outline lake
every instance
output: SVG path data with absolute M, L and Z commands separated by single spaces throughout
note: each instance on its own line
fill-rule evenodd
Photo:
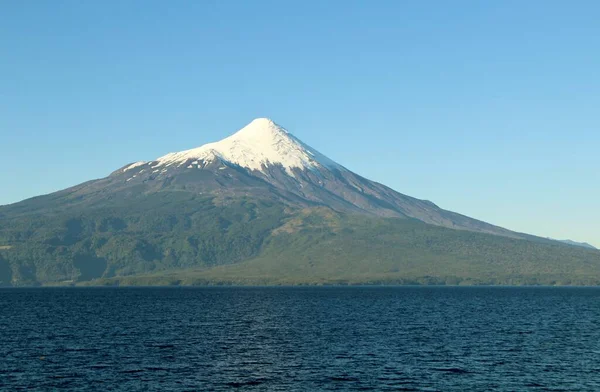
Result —
M 64 288 L 0 289 L 0 390 L 34 389 L 41 390 L 64 389 L 140 391 L 211 390 L 304 391 L 332 390 L 477 391 L 518 391 L 600 390 L 600 288 L 435 287 L 284 287 L 280 288 Z

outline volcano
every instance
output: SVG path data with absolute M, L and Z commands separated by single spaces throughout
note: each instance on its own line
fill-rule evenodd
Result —
M 258 118 L 225 139 L 185 151 L 170 153 L 153 160 L 127 164 L 105 178 L 94 180 L 51 194 L 0 207 L 0 283 L 12 285 L 29 284 L 78 284 L 84 282 L 157 283 L 238 283 L 247 284 L 342 282 L 469 282 L 490 283 L 570 280 L 575 283 L 600 276 L 600 252 L 589 249 L 578 249 L 553 241 L 515 232 L 441 208 L 432 202 L 411 197 L 354 173 L 298 139 L 284 128 L 267 118 Z M 571 267 L 582 264 L 585 268 L 574 271 Z

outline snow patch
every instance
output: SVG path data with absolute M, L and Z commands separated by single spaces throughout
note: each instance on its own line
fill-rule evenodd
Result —
M 140 161 L 135 163 L 134 163 L 130 165 L 123 169 L 123 172 L 125 172 L 127 171 L 146 164 L 148 163 L 144 161 Z
M 185 164 L 188 160 L 203 161 L 205 165 L 213 161 L 217 158 L 251 170 L 264 172 L 265 167 L 280 164 L 290 176 L 294 176 L 292 169 L 296 168 L 313 170 L 321 167 L 334 168 L 342 168 L 340 166 L 293 136 L 286 130 L 269 119 L 261 118 L 255 120 L 234 134 L 218 142 L 208 144 L 194 149 L 168 154 L 157 159 L 153 168 L 160 166 L 168 167 L 173 165 L 178 166 Z

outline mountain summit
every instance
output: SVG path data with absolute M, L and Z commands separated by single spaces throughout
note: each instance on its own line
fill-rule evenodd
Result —
M 154 190 L 170 187 L 180 187 L 192 191 L 217 194 L 233 194 L 259 193 L 290 205 L 306 207 L 325 206 L 341 212 L 349 212 L 387 217 L 414 218 L 430 224 L 451 228 L 490 233 L 519 238 L 517 233 L 442 209 L 430 202 L 401 194 L 383 185 L 364 178 L 348 170 L 296 138 L 284 128 L 267 118 L 257 118 L 231 136 L 220 141 L 185 151 L 170 153 L 150 162 L 138 162 L 128 165 L 112 174 L 110 187 L 119 187 L 124 184 L 131 185 L 142 184 Z
M 109 282 L 127 284 L 149 284 L 238 283 L 242 284 L 345 283 L 440 283 L 517 284 L 560 283 L 600 284 L 600 253 L 515 232 L 443 209 L 431 202 L 408 196 L 356 174 L 310 147 L 271 120 L 260 117 L 223 140 L 188 150 L 168 154 L 149 162 L 141 161 L 126 165 L 104 178 L 90 181 L 61 191 L 0 207 L 0 285 L 64 284 Z
M 265 118 L 257 118 L 236 133 L 218 142 L 206 144 L 198 148 L 175 153 L 171 153 L 157 159 L 155 167 L 176 166 L 182 165 L 191 160 L 193 165 L 198 165 L 202 162 L 206 163 L 219 159 L 253 171 L 263 171 L 267 167 L 273 165 L 281 165 L 289 175 L 294 176 L 293 169 L 314 169 L 320 167 L 335 167 L 336 165 L 324 156 L 294 137 L 286 130 L 269 119 Z

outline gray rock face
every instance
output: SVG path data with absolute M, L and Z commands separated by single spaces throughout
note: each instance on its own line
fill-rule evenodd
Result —
M 151 162 L 127 171 L 118 170 L 109 177 L 109 186 L 121 189 L 142 186 L 148 191 L 157 191 L 167 188 L 174 188 L 192 192 L 220 195 L 234 195 L 259 194 L 264 197 L 270 197 L 291 205 L 304 206 L 326 206 L 338 211 L 389 217 L 413 218 L 427 223 L 450 228 L 489 233 L 512 237 L 520 237 L 517 233 L 440 208 L 430 201 L 420 200 L 397 192 L 381 184 L 369 180 L 341 167 L 332 168 L 320 167 L 315 170 L 296 168 L 292 169 L 294 176 L 290 176 L 281 165 L 263 166 L 263 170 L 250 170 L 219 159 L 209 163 L 200 162 L 196 165 L 190 165 L 194 160 L 190 159 L 175 167 L 169 167 L 163 172 L 153 173 L 150 169 L 158 162 Z

